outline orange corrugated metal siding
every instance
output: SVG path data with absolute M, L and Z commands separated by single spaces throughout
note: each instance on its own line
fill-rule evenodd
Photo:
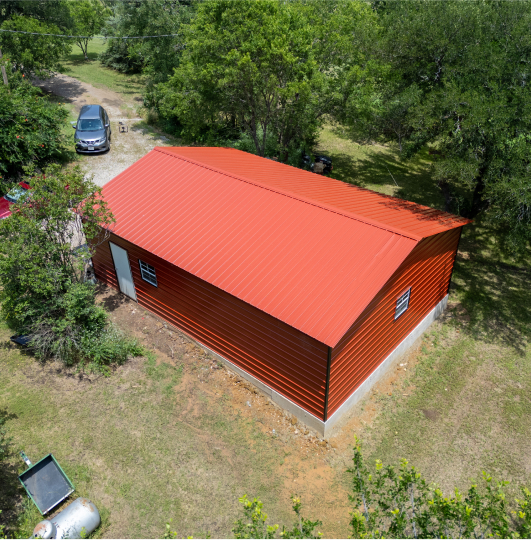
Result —
M 240 176 L 253 179 L 263 184 L 281 189 L 334 207 L 403 231 L 416 237 L 427 237 L 457 227 L 463 226 L 470 221 L 447 213 L 414 203 L 361 188 L 331 178 L 325 177 L 269 160 L 234 149 L 225 148 L 177 147 L 164 150 Z
M 214 351 L 223 356 L 317 417 L 323 419 L 324 412 L 325 384 L 328 349 L 325 345 L 216 287 L 140 248 L 112 234 L 111 241 L 127 250 L 139 304 L 181 329 Z M 99 246 L 93 260 L 96 276 L 109 285 L 117 288 L 117 282 L 109 246 L 107 242 Z M 139 258 L 153 266 L 157 272 L 158 287 L 153 286 L 141 279 L 138 262 Z
M 412 250 L 418 241 L 384 226 L 369 224 L 362 219 L 289 194 L 191 162 L 163 149 L 155 149 L 103 187 L 103 194 L 117 220 L 114 231 L 117 235 L 327 345 L 335 345 Z M 246 160 L 256 157 L 240 152 L 235 155 Z
M 412 252 L 385 286 L 375 297 L 352 327 L 332 350 L 332 355 L 327 415 L 328 419 L 353 392 L 446 295 L 453 266 L 461 229 L 455 229 L 423 240 Z M 412 288 L 408 310 L 395 321 L 394 317 L 397 298 L 410 287 Z

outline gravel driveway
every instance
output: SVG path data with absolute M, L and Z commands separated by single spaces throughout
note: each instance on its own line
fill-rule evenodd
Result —
M 134 101 L 126 101 L 122 95 L 111 90 L 98 88 L 65 75 L 58 74 L 54 78 L 43 81 L 35 80 L 35 84 L 73 104 L 77 112 L 86 104 L 99 104 L 105 108 L 111 120 L 112 137 L 111 142 L 111 150 L 105 154 L 95 155 L 84 155 L 80 157 L 81 164 L 88 174 L 92 174 L 97 185 L 102 186 L 142 157 L 156 146 L 172 146 L 170 140 L 148 128 L 141 118 L 136 117 L 136 108 L 141 104 Z M 126 126 L 127 133 L 120 133 L 120 123 Z

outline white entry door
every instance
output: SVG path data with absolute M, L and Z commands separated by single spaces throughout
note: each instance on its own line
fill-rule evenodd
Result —
M 135 300 L 137 300 L 130 266 L 127 251 L 111 242 L 109 242 L 113 258 L 120 291 Z

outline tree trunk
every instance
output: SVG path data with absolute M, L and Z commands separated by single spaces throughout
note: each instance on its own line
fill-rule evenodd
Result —
M 451 212 L 451 203 L 452 199 L 450 187 L 448 182 L 446 181 L 440 181 L 438 184 L 445 199 L 445 211 L 447 212 Z
M 483 194 L 485 186 L 483 178 L 483 172 L 482 170 L 473 194 L 470 210 L 467 213 L 467 217 L 471 219 L 475 218 L 480 212 L 486 208 L 487 204 L 483 199 Z

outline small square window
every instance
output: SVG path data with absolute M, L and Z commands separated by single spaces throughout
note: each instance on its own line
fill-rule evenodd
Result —
M 399 318 L 408 308 L 410 299 L 411 288 L 409 288 L 404 294 L 399 297 L 396 304 L 395 315 L 395 320 Z
M 153 285 L 157 287 L 158 286 L 157 281 L 156 275 L 155 268 L 141 260 L 139 260 L 141 275 L 142 279 Z

